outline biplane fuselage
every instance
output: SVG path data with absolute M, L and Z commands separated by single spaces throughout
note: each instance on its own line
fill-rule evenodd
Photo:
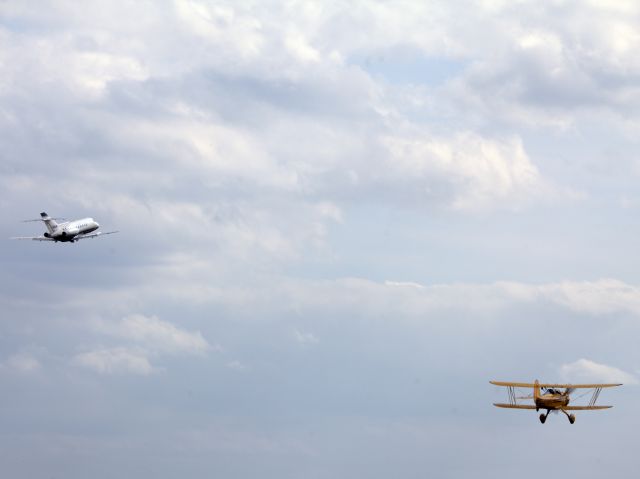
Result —
M 618 386 L 622 384 L 540 384 L 537 379 L 534 383 L 523 383 L 490 381 L 493 385 L 507 387 L 509 395 L 509 403 L 494 403 L 495 407 L 514 409 L 525 409 L 546 410 L 546 414 L 541 414 L 539 419 L 541 423 L 545 423 L 548 416 L 551 411 L 560 411 L 566 415 L 572 425 L 575 421 L 575 416 L 567 411 L 588 410 L 597 410 L 610 408 L 613 406 L 606 406 L 596 405 L 596 402 L 602 389 Z M 594 391 L 591 399 L 588 405 L 584 406 L 570 406 L 570 395 L 577 389 L 593 389 Z M 533 388 L 533 395 L 524 397 L 516 397 L 515 388 Z M 519 399 L 532 399 L 534 404 L 523 404 L 518 402 Z M 560 390 L 564 387 L 564 391 Z
M 570 400 L 568 395 L 560 394 L 544 394 L 537 398 L 535 401 L 536 406 L 540 409 L 559 409 L 569 405 Z
M 569 405 L 570 397 L 567 392 L 562 392 L 552 389 L 543 394 L 540 394 L 540 389 L 539 382 L 536 380 L 534 384 L 534 392 L 533 397 L 537 410 L 540 409 L 554 410 L 561 409 Z

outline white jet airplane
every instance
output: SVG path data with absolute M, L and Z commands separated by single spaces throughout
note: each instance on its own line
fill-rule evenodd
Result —
M 41 236 L 31 237 L 14 237 L 10 239 L 43 241 L 66 242 L 72 243 L 81 239 L 94 238 L 103 235 L 116 233 L 119 231 L 99 232 L 95 231 L 101 226 L 92 218 L 88 218 L 60 223 L 56 223 L 56 219 L 50 217 L 46 212 L 41 212 L 41 219 L 31 220 L 26 220 L 26 222 L 41 221 L 45 223 L 48 231 Z

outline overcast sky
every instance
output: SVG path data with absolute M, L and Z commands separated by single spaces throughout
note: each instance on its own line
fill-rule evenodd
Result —
M 327 1 L 0 1 L 0 237 L 42 234 L 42 224 L 20 222 L 43 212 L 72 219 L 90 216 L 117 235 L 67 245 L 5 240 L 0 252 L 0 462 L 4 476 L 15 478 L 384 478 L 537 477 L 542 471 L 573 477 L 629 476 L 636 472 L 640 362 L 640 256 L 638 252 L 640 201 L 640 4 L 633 0 Z M 535 412 L 494 409 L 507 395 L 488 380 L 548 381 L 621 381 L 626 386 L 603 392 L 599 403 L 616 405 L 609 411 L 578 413 L 575 426 L 557 414 L 542 427 Z

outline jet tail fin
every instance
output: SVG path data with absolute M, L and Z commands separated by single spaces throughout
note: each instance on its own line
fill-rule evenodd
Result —
M 53 234 L 57 229 L 58 227 L 58 223 L 45 212 L 41 212 L 40 216 L 41 216 L 42 220 L 45 224 L 49 233 L 49 234 Z
M 51 218 L 45 211 L 40 213 L 41 219 L 27 220 L 23 222 L 35 222 L 40 221 L 44 222 L 47 228 L 49 234 L 53 233 L 58 230 L 59 225 L 55 220 L 63 220 L 63 218 Z

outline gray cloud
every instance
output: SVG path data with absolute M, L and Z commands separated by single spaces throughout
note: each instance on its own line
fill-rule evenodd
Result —
M 3 469 L 12 477 L 176 476 L 293 477 L 423 477 L 425 469 L 443 477 L 531 472 L 530 455 L 544 456 L 549 432 L 531 416 L 493 410 L 500 393 L 487 380 L 635 380 L 640 359 L 636 351 L 640 309 L 635 221 L 637 126 L 635 4 L 558 2 L 542 7 L 537 2 L 345 2 L 161 2 L 0 4 L 0 231 L 5 237 L 40 233 L 38 223 L 19 223 L 43 211 L 68 218 L 91 216 L 120 234 L 70 245 L 9 242 L 0 251 L 0 366 Z M 635 434 L 634 387 L 608 393 L 614 410 L 579 418 L 584 436 L 567 427 L 552 429 L 562 453 L 546 460 L 560 474 L 629 473 Z M 525 431 L 530 440 L 525 444 L 511 439 Z

